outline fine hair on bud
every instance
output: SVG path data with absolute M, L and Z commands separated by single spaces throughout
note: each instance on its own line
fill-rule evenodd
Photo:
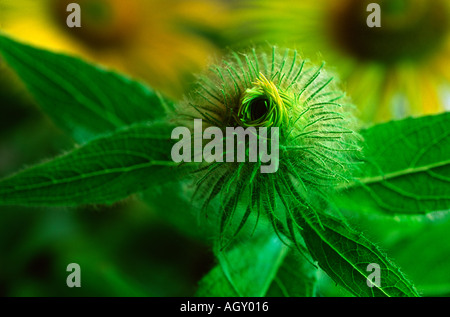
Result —
M 296 236 L 305 216 L 320 223 L 320 211 L 333 191 L 342 184 L 351 181 L 359 159 L 361 138 L 355 130 L 357 122 L 353 113 L 354 109 L 345 93 L 341 91 L 336 77 L 325 69 L 325 63 L 315 64 L 303 58 L 296 50 L 269 47 L 253 48 L 246 52 L 232 52 L 220 62 L 214 64 L 198 78 L 196 86 L 186 97 L 176 113 L 175 120 L 193 132 L 195 119 L 202 119 L 204 130 L 210 127 L 218 127 L 223 133 L 222 143 L 226 143 L 226 129 L 230 127 L 255 128 L 279 128 L 279 153 L 276 173 L 261 173 L 260 168 L 263 164 L 259 155 L 256 161 L 248 159 L 243 162 L 209 161 L 198 162 L 198 166 L 192 174 L 196 188 L 194 200 L 201 203 L 199 209 L 204 212 L 214 200 L 218 208 L 220 238 L 233 239 L 242 229 L 252 215 L 256 225 L 261 215 L 267 218 L 282 241 L 284 236 L 298 244 Z M 204 145 L 211 140 L 196 140 Z M 266 137 L 268 144 L 271 137 L 269 133 Z M 192 132 L 192 144 L 196 141 Z M 249 137 L 243 141 L 248 144 Z M 247 150 L 246 155 L 252 154 Z

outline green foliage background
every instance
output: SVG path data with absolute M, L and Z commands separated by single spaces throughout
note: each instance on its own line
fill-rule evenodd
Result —
M 0 296 L 13 296 L 352 296 L 349 290 L 338 285 L 328 277 L 331 271 L 338 276 L 345 276 L 351 269 L 325 246 L 317 246 L 330 252 L 313 255 L 318 261 L 336 260 L 330 268 L 316 269 L 296 252 L 282 244 L 276 235 L 264 233 L 272 228 L 263 222 L 253 236 L 251 222 L 228 253 L 220 253 L 214 243 L 214 230 L 217 219 L 197 219 L 196 209 L 186 199 L 188 185 L 180 180 L 185 170 L 174 170 L 167 157 L 171 146 L 162 136 L 166 128 L 161 124 L 166 110 L 173 108 L 173 101 L 130 78 L 90 65 L 71 57 L 33 49 L 2 36 L 0 40 L 1 61 L 0 110 L 0 178 L 14 175 L 1 181 L 0 192 Z M 449 215 L 450 143 L 447 129 L 450 121 L 448 114 L 419 118 L 412 118 L 383 124 L 361 131 L 370 146 L 365 149 L 369 168 L 359 181 L 344 188 L 347 194 L 337 194 L 333 202 L 348 218 L 350 223 L 393 261 L 424 296 L 450 296 L 450 262 Z M 320 240 L 312 227 L 306 243 L 313 246 L 326 239 L 332 245 L 347 245 L 349 250 L 356 250 L 367 242 L 357 234 L 330 218 L 325 226 L 329 229 Z M 80 264 L 82 271 L 82 287 L 71 289 L 66 286 L 67 265 L 74 262 Z M 73 170 L 84 170 L 80 178 L 73 177 Z M 172 182 L 160 185 L 169 174 Z M 99 164 L 105 172 L 100 175 L 96 173 Z M 410 296 L 408 287 L 397 286 Z M 387 261 L 386 271 L 394 272 Z M 31 170 L 24 168 L 42 162 Z M 363 251 L 354 258 L 367 256 Z M 367 295 L 367 289 L 361 289 L 361 295 Z M 88 193 L 79 188 L 92 188 Z
M 185 213 L 185 206 L 170 203 L 177 191 L 172 191 L 177 185 L 160 187 L 146 194 L 152 197 L 158 194 L 158 201 L 151 207 L 133 196 L 111 206 L 90 205 L 86 207 L 64 208 L 35 207 L 36 201 L 30 202 L 29 207 L 0 207 L 0 294 L 4 296 L 184 296 L 195 292 L 197 282 L 213 264 L 213 257 L 207 241 L 201 240 L 189 213 Z M 54 106 L 55 116 L 71 118 L 67 126 L 71 134 L 64 134 L 44 113 L 39 110 L 15 74 L 2 61 L 1 110 L 1 173 L 3 177 L 36 163 L 45 161 L 73 147 L 77 139 L 86 141 L 94 135 L 114 128 L 114 126 L 101 126 L 101 120 L 92 116 L 90 112 L 81 117 L 91 122 L 90 126 L 79 126 L 71 121 L 77 118 Z M 82 287 L 71 289 L 66 286 L 67 265 L 74 262 L 82 266 Z M 149 100 L 135 100 L 135 104 L 143 106 L 142 111 L 135 114 L 134 121 L 143 116 L 145 112 L 158 110 L 153 100 L 155 96 L 147 93 Z M 147 172 L 149 177 L 157 177 L 157 170 Z M 131 102 L 128 98 L 120 104 L 113 103 L 118 106 Z M 64 194 L 76 195 L 77 191 L 75 187 L 73 192 Z M 4 197 L 13 198 L 9 193 L 4 193 Z M 135 85 L 131 89 L 144 89 Z M 119 186 L 125 190 L 131 190 L 126 186 Z M 127 115 L 134 116 L 128 110 Z M 125 115 L 120 120 L 127 120 Z M 85 111 L 91 111 L 94 106 Z

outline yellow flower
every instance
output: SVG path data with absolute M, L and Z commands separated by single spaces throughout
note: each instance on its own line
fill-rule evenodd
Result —
M 234 12 L 234 26 L 228 34 L 234 40 L 238 38 L 237 46 L 246 45 L 249 40 L 254 44 L 266 42 L 294 47 L 308 57 L 324 59 L 331 66 L 337 68 L 346 84 L 346 89 L 360 109 L 361 118 L 367 122 L 377 122 L 412 115 L 429 114 L 439 112 L 449 108 L 450 56 L 450 2 L 446 0 L 306 0 L 300 1 L 244 0 Z M 370 28 L 367 24 L 367 17 L 372 13 L 367 11 L 368 4 L 375 2 L 381 5 L 381 28 Z
M 67 12 L 67 5 L 75 1 L 66 0 L 1 0 L 0 5 L 0 30 L 10 34 L 19 40 L 48 49 L 79 56 L 90 61 L 106 65 L 146 81 L 156 89 L 160 89 L 175 97 L 183 92 L 190 74 L 200 71 L 206 63 L 210 55 L 217 52 L 217 48 L 208 35 L 217 33 L 226 23 L 226 8 L 217 1 L 197 0 L 190 1 L 174 0 L 82 0 L 76 1 L 81 7 L 81 28 L 69 28 L 66 23 L 67 17 L 72 12 Z

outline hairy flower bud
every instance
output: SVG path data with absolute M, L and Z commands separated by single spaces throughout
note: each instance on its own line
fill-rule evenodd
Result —
M 268 53 L 254 49 L 246 54 L 232 53 L 230 58 L 217 65 L 211 67 L 206 75 L 200 78 L 197 87 L 186 99 L 179 113 L 190 120 L 201 118 L 205 124 L 204 129 L 214 126 L 219 128 L 225 133 L 227 127 L 275 127 L 279 128 L 279 169 L 274 173 L 260 173 L 261 160 L 240 162 L 204 162 L 195 174 L 197 182 L 197 196 L 201 197 L 205 209 L 213 199 L 218 198 L 221 206 L 221 234 L 240 205 L 245 204 L 244 213 L 235 234 L 242 228 L 252 211 L 266 213 L 278 234 L 279 223 L 285 224 L 294 239 L 293 229 L 298 220 L 297 209 L 309 210 L 320 222 L 320 218 L 312 208 L 316 200 L 323 200 L 334 188 L 351 179 L 355 163 L 355 155 L 358 151 L 359 135 L 354 132 L 354 116 L 350 113 L 353 109 L 344 93 L 337 88 L 334 78 L 324 68 L 324 64 L 316 66 L 300 57 L 297 51 L 287 49 L 281 52 L 274 47 Z

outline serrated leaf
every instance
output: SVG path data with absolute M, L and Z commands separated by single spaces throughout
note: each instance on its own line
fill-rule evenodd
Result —
M 300 220 L 303 228 L 301 233 L 308 248 L 313 258 L 319 265 L 334 281 L 342 286 L 356 296 L 372 297 L 387 296 L 392 297 L 419 296 L 413 285 L 408 281 L 398 267 L 397 267 L 371 242 L 360 233 L 348 226 L 345 222 L 327 214 L 321 214 L 321 220 L 323 228 L 309 220 Z M 367 266 L 374 263 L 378 265 L 380 269 L 380 284 L 369 287 L 368 282 L 372 281 L 370 275 L 373 271 Z
M 55 53 L 25 45 L 5 36 L 0 34 L 0 53 L 8 63 L 18 74 L 43 110 L 52 118 L 54 122 L 66 131 L 78 142 L 83 142 L 91 139 L 100 134 L 112 131 L 118 128 L 138 122 L 155 120 L 164 116 L 168 107 L 171 107 L 172 102 L 140 83 L 124 76 L 87 63 L 77 58 Z
M 437 211 L 450 210 L 450 112 L 439 115 L 405 119 L 377 125 L 361 132 L 365 140 L 364 152 L 367 161 L 361 170 L 358 181 L 348 185 L 345 190 L 335 197 L 336 204 L 342 209 L 366 212 L 373 212 L 380 211 L 391 214 L 422 214 Z
M 106 204 L 115 202 L 131 194 L 163 182 L 177 179 L 176 175 L 182 171 L 172 160 L 170 155 L 173 142 L 170 137 L 171 127 L 164 123 L 140 123 L 98 138 L 66 154 L 45 163 L 32 167 L 0 181 L 0 205 L 34 205 L 51 206 L 58 205 L 71 206 L 85 204 Z
M 359 217 L 358 221 L 376 241 L 383 245 L 383 247 L 389 250 L 389 254 L 402 269 L 413 280 L 415 285 L 423 296 L 450 296 L 450 276 L 449 272 L 450 264 L 450 239 L 448 239 L 448 233 L 450 229 L 450 214 L 446 213 L 435 213 L 433 217 L 425 216 L 417 216 L 413 218 L 404 216 L 395 218 L 382 216 L 376 217 Z

